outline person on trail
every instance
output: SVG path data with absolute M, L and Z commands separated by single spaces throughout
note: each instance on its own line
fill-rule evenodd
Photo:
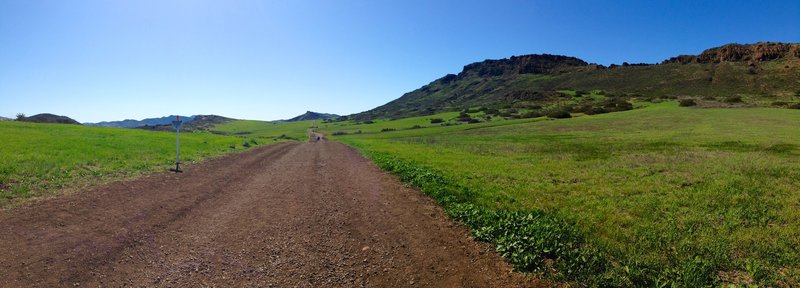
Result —
M 319 136 L 317 136 L 317 142 L 321 140 L 321 137 Z

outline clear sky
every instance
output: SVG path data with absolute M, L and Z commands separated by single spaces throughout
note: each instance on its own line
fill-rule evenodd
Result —
M 606 65 L 625 61 L 654 63 L 679 54 L 699 54 L 702 50 L 728 43 L 781 42 L 800 42 L 800 1 L 647 1 L 581 1 L 351 0 L 216 0 L 72 0 L 0 0 L 0 116 L 11 117 L 19 113 L 30 115 L 45 112 L 69 116 L 81 122 L 146 118 L 177 114 L 214 114 L 243 119 L 273 120 L 293 117 L 307 110 L 341 114 L 355 113 L 377 107 L 448 73 L 459 73 L 464 65 L 474 62 L 524 54 L 543 53 L 567 55 Z

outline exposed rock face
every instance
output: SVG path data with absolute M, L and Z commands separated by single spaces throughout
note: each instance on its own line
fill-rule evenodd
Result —
M 783 58 L 800 58 L 800 44 L 792 43 L 782 43 L 760 42 L 755 44 L 729 44 L 719 47 L 709 49 L 696 56 L 692 55 L 682 55 L 663 61 L 664 64 L 671 63 L 678 63 L 682 64 L 695 63 L 745 62 L 760 62 L 773 60 Z
M 463 70 L 458 76 L 462 78 L 469 75 L 476 75 L 480 77 L 485 77 L 520 74 L 540 74 L 552 72 L 558 68 L 567 67 L 586 66 L 590 64 L 578 58 L 558 55 L 542 54 L 530 54 L 532 55 L 513 56 L 507 59 L 490 60 L 474 63 L 464 66 Z

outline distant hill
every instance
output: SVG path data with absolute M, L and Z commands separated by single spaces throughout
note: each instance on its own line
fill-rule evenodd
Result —
M 549 107 L 557 106 L 567 110 L 575 108 L 573 102 L 583 103 L 586 109 L 593 110 L 634 98 L 642 99 L 695 97 L 716 101 L 735 96 L 743 98 L 753 105 L 766 105 L 797 101 L 791 97 L 800 96 L 800 43 L 768 43 L 745 44 L 730 44 L 706 50 L 698 55 L 683 55 L 668 59 L 659 64 L 628 64 L 604 66 L 590 63 L 574 57 L 544 54 L 526 55 L 497 60 L 487 60 L 467 65 L 457 75 L 449 74 L 406 94 L 395 100 L 371 110 L 352 115 L 354 119 L 397 118 L 428 115 L 441 112 L 468 109 L 503 109 Z M 575 101 L 576 90 L 588 94 L 593 91 L 603 94 L 606 102 Z
M 150 118 L 139 120 L 128 119 L 120 121 L 106 121 L 95 123 L 84 123 L 84 125 L 91 126 L 107 127 L 122 128 L 136 128 L 144 126 L 171 125 L 172 121 L 175 120 L 175 115 L 168 116 L 157 118 Z M 184 123 L 189 123 L 193 121 L 195 116 L 180 116 Z
M 6 121 L 13 120 L 13 119 L 0 116 L 0 121 Z
M 334 114 L 322 113 L 307 111 L 307 112 L 303 114 L 287 120 L 282 120 L 280 121 L 291 122 L 299 121 L 312 120 L 319 120 L 339 117 L 339 115 Z
M 215 115 L 197 115 L 191 116 L 193 121 L 187 122 L 183 122 L 182 131 L 193 131 L 197 130 L 206 131 L 218 124 L 224 123 L 230 121 L 236 120 L 236 119 Z M 148 125 L 136 127 L 138 129 L 152 130 L 159 131 L 174 131 L 171 120 L 168 124 Z M 172 119 L 174 120 L 174 115 Z
M 82 125 L 75 120 L 65 116 L 57 115 L 46 113 L 43 113 L 35 115 L 18 119 L 19 121 L 39 123 L 50 123 L 67 124 L 71 124 Z

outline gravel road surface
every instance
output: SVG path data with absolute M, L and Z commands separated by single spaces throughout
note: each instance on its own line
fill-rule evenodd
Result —
M 547 287 L 547 283 L 515 272 L 487 245 L 473 241 L 464 227 L 447 219 L 445 213 L 431 199 L 380 170 L 348 146 L 324 140 L 317 142 L 275 144 L 185 167 L 184 173 L 157 172 L 129 181 L 121 181 L 0 211 L 0 287 L 104 286 L 165 287 L 231 286 L 268 287 Z

